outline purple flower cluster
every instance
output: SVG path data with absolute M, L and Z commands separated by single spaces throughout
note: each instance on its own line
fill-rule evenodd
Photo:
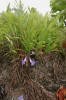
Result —
M 29 62 L 30 60 L 31 66 L 34 66 L 35 64 L 35 60 L 32 60 L 30 57 L 29 55 Z M 26 56 L 24 60 L 22 60 L 22 65 L 24 65 L 27 59 L 27 58 Z M 30 55 L 34 55 L 34 51 L 32 51 L 32 53 Z

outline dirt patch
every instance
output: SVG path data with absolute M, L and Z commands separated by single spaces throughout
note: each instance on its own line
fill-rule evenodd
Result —
M 42 85 L 49 91 L 56 92 L 60 85 L 64 85 L 62 86 L 66 87 L 66 61 L 62 56 L 58 56 L 58 55 L 54 53 L 49 53 L 51 54 L 43 55 L 39 56 L 36 62 L 36 65 L 34 69 L 33 67 L 30 74 L 31 78 L 34 78 Z
M 59 56 L 55 53 L 50 53 L 45 55 L 43 54 L 39 55 L 36 60 L 36 65 L 33 67 L 29 66 L 31 65 L 29 63 L 28 69 L 29 75 L 28 77 L 33 80 L 34 80 L 40 84 L 42 86 L 49 92 L 49 91 L 55 94 L 61 84 L 62 85 L 65 87 L 66 87 L 66 61 L 64 57 L 60 56 Z M 17 79 L 22 80 L 20 84 L 20 80 L 18 84 L 18 81 L 16 85 L 16 83 L 11 85 L 12 86 L 10 87 L 10 86 L 8 87 L 8 86 L 11 82 L 10 77 L 14 78 L 13 77 L 13 74 L 15 77 L 17 73 L 18 75 L 17 69 L 15 68 L 19 68 L 19 64 L 18 63 L 20 62 L 16 61 L 16 65 L 12 64 L 12 65 L 7 62 L 6 60 L 0 63 L 0 84 L 2 85 L 7 82 L 4 81 L 8 81 L 8 85 L 6 86 L 7 88 L 6 90 L 8 90 L 6 94 L 6 91 L 5 94 L 3 95 L 5 95 L 10 92 L 12 94 L 7 94 L 10 95 L 6 97 L 12 96 L 11 97 L 11 99 L 5 99 L 7 100 L 11 100 L 13 98 L 16 100 L 17 100 L 18 97 L 22 95 L 23 95 L 25 99 L 26 94 L 25 93 L 26 89 L 24 90 L 20 90 L 16 91 L 16 89 L 20 88 L 18 87 L 23 87 L 28 86 L 26 87 L 27 89 L 27 94 L 29 90 L 30 89 L 32 91 L 30 88 L 30 81 L 28 83 L 24 84 L 26 79 L 26 77 L 24 74 L 24 78 L 22 75 L 18 77 L 20 78 Z M 15 82 L 18 80 L 15 81 L 16 77 L 13 80 L 13 82 Z M 13 70 L 12 67 L 12 66 L 15 66 Z M 12 89 L 12 91 L 10 91 L 10 89 L 11 87 Z M 46 99 L 41 99 L 41 100 L 45 100 Z M 40 100 L 40 98 L 42 97 L 40 96 L 39 100 Z M 26 99 L 24 100 L 28 100 L 30 99 Z M 19 70 L 19 75 L 20 73 L 20 72 Z M 13 85 L 14 85 L 13 88 L 12 85 Z M 24 71 L 24 66 L 23 68 Z M 41 88 L 40 90 L 42 91 Z M 30 96 L 30 91 L 29 94 Z M 29 85 L 26 85 L 27 84 Z M 21 68 L 20 71 L 21 69 L 22 70 Z

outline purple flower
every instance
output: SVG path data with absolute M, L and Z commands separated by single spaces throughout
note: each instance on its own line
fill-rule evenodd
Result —
M 33 62 L 29 56 L 29 60 L 31 64 L 31 66 L 34 66 L 35 65 L 35 61 L 33 59 Z
M 34 51 L 32 51 L 31 54 L 34 55 Z
M 21 96 L 17 99 L 20 100 L 24 100 L 23 97 L 24 96 Z
M 32 51 L 30 55 L 34 55 L 34 51 Z
M 24 65 L 27 59 L 27 57 L 24 58 L 26 59 L 22 60 L 22 65 Z

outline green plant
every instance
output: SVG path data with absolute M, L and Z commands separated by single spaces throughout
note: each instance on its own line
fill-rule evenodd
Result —
M 50 0 L 51 13 L 52 16 L 54 17 L 59 14 L 60 14 L 59 21 L 60 23 L 61 21 L 61 27 L 64 27 L 64 23 L 66 23 L 65 21 L 66 19 L 66 1 L 65 0 L 59 1 L 61 0 Z
M 60 16 L 60 14 L 59 14 L 55 17 L 54 18 L 49 15 L 49 17 L 47 12 L 45 16 L 43 16 L 37 12 L 35 8 L 28 8 L 28 11 L 25 11 L 23 7 L 23 5 L 20 0 L 19 4 L 16 5 L 18 6 L 13 8 L 14 12 L 14 14 L 9 7 L 9 4 L 7 8 L 8 8 L 7 11 L 0 16 L 0 23 L 1 21 L 0 27 L 1 25 L 0 30 L 1 34 L 0 35 L 1 35 L 0 39 L 1 37 L 1 42 L 3 42 L 3 45 L 6 41 L 6 47 L 10 48 L 9 49 L 8 53 L 6 54 L 10 53 L 11 54 L 12 52 L 13 56 L 22 53 L 22 51 L 25 51 L 26 54 L 30 54 L 30 52 L 34 50 L 37 56 L 38 55 L 44 46 L 45 50 L 44 53 L 50 52 L 53 51 L 62 51 L 62 50 L 57 48 L 59 43 L 61 48 L 62 48 L 62 43 L 61 45 L 63 35 L 61 31 L 60 30 L 58 22 L 58 20 Z

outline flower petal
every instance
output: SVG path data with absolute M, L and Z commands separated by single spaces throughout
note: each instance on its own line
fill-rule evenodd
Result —
M 34 51 L 33 50 L 31 54 L 34 55 Z
M 35 65 L 35 61 L 33 59 L 33 62 L 29 56 L 29 60 L 31 64 L 31 66 L 34 66 Z
M 21 96 L 17 99 L 20 100 L 24 100 L 23 97 L 24 96 Z
M 31 66 L 34 66 L 35 65 L 35 61 L 33 60 L 31 64 Z
M 34 51 L 32 51 L 30 55 L 35 55 Z
M 24 65 L 27 59 L 27 57 L 24 58 L 26 59 L 22 60 L 22 65 Z

